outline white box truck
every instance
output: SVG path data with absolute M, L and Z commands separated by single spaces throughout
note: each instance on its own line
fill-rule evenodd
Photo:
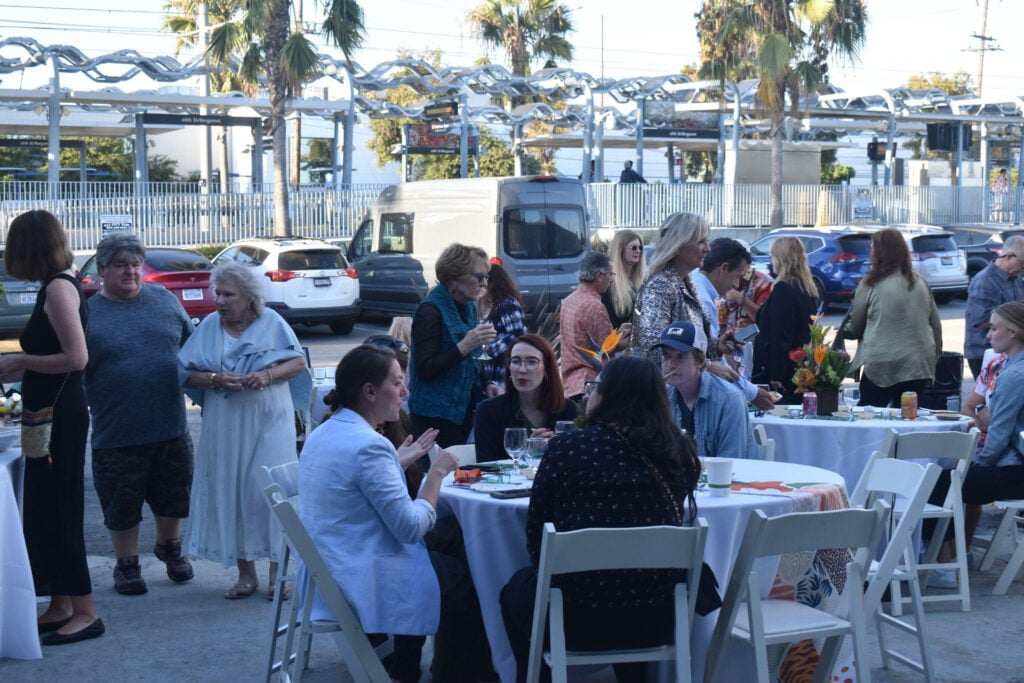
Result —
M 579 180 L 552 176 L 508 177 L 421 181 L 391 186 L 380 195 L 356 231 L 348 248 L 349 259 L 358 272 L 363 312 L 393 315 L 412 315 L 424 295 L 436 284 L 435 262 L 444 249 L 454 242 L 482 247 L 493 261 L 504 267 L 520 291 L 530 320 L 546 307 L 552 310 L 576 287 L 579 263 L 589 247 L 589 230 L 585 187 Z

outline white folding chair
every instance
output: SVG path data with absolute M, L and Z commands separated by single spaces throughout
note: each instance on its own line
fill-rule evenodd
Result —
M 753 432 L 755 444 L 757 445 L 760 459 L 767 461 L 774 461 L 775 457 L 775 447 L 776 443 L 774 439 L 768 438 L 767 433 L 763 425 L 758 424 L 753 426 Z
M 457 457 L 460 465 L 477 464 L 475 445 L 473 444 L 467 444 L 465 445 L 454 445 L 443 449 L 448 451 Z
M 375 649 L 368 640 L 352 608 L 337 584 L 282 487 L 275 482 L 265 487 L 265 494 L 283 528 L 283 535 L 290 554 L 294 554 L 304 564 L 304 580 L 293 601 L 292 615 L 296 615 L 299 598 L 303 597 L 302 614 L 297 623 L 294 616 L 285 629 L 286 639 L 285 650 L 281 660 L 275 662 L 275 643 L 277 636 L 277 623 L 271 644 L 267 675 L 268 681 L 275 671 L 283 671 L 287 676 L 290 667 L 290 680 L 298 682 L 306 665 L 313 633 L 331 632 L 348 670 L 355 682 L 390 683 L 390 678 L 379 659 L 393 644 L 389 641 Z M 336 619 L 330 622 L 311 621 L 311 613 L 314 597 L 317 591 Z M 298 625 L 298 645 L 293 653 L 294 633 Z M 274 601 L 280 600 L 280 583 Z
M 865 612 L 874 617 L 882 658 L 883 668 L 888 669 L 891 658 L 923 674 L 927 682 L 933 680 L 933 667 L 927 641 L 924 611 L 913 536 L 927 501 L 941 470 L 935 463 L 929 463 L 925 466 L 913 462 L 881 457 L 881 452 L 875 452 L 869 462 L 850 500 L 851 507 L 868 508 L 880 497 L 892 506 L 894 514 L 890 519 L 890 528 L 885 549 L 880 560 L 871 563 L 867 576 L 868 587 L 865 593 Z M 885 613 L 882 608 L 882 598 L 887 585 L 900 582 L 908 584 L 915 622 L 911 623 Z M 890 625 L 916 637 L 920 654 L 920 663 L 887 647 L 883 626 Z M 893 529 L 893 520 L 898 507 L 901 513 Z
M 953 569 L 957 578 L 957 591 L 950 594 L 935 594 L 923 596 L 924 603 L 937 602 L 960 601 L 962 611 L 971 611 L 962 489 L 963 480 L 975 452 L 980 431 L 973 427 L 969 432 L 915 432 L 898 434 L 892 442 L 891 456 L 898 459 L 922 459 L 933 460 L 937 458 L 958 461 L 951 473 L 950 487 L 942 505 L 927 504 L 922 514 L 922 519 L 936 519 L 936 525 L 925 553 L 924 561 L 918 565 L 918 571 L 923 574 L 922 581 L 926 582 L 928 572 L 937 569 Z M 953 562 L 940 563 L 936 560 L 950 522 L 953 522 L 956 557 Z M 894 616 L 901 616 L 903 604 L 910 599 L 903 598 L 896 583 L 892 595 L 891 609 Z
M 690 633 L 698 591 L 695 584 L 691 590 L 690 581 L 699 581 L 708 524 L 701 517 L 693 527 L 660 526 L 621 528 L 594 528 L 558 533 L 550 522 L 544 524 L 534 610 L 527 682 L 536 683 L 540 677 L 542 659 L 551 667 L 553 683 L 566 683 L 568 666 L 653 661 L 675 661 L 676 682 L 690 682 Z M 674 644 L 645 648 L 603 651 L 567 651 L 561 589 L 551 587 L 551 577 L 566 573 L 633 568 L 642 569 L 678 568 L 687 570 L 687 583 L 676 584 L 674 591 L 674 607 L 675 617 Z M 550 651 L 543 650 L 545 625 L 549 617 Z
M 769 518 L 759 509 L 751 514 L 716 624 L 706 661 L 704 683 L 716 683 L 719 665 L 730 635 L 750 643 L 754 650 L 759 683 L 768 683 L 770 679 L 767 646 L 810 639 L 825 638 L 813 680 L 818 683 L 831 679 L 843 635 L 852 634 L 858 681 L 870 681 L 870 667 L 866 653 L 867 638 L 863 596 L 864 569 L 883 531 L 889 508 L 885 501 L 877 501 L 870 510 L 850 509 L 821 512 L 793 513 Z M 753 569 L 756 558 L 831 548 L 857 548 L 856 555 L 847 566 L 846 581 L 838 614 L 832 614 L 791 600 L 761 598 L 760 579 Z
M 1004 511 L 1003 515 L 983 557 L 979 568 L 985 571 L 990 570 L 1004 539 L 1008 534 L 1014 550 L 1008 563 L 993 589 L 993 594 L 1004 595 L 1024 564 L 1024 546 L 1019 537 L 1017 526 L 1017 522 L 1024 522 L 1024 498 L 1014 500 L 998 500 L 993 503 L 995 507 Z

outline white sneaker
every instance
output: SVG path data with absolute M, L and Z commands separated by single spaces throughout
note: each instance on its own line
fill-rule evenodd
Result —
M 928 587 L 932 588 L 947 589 L 956 589 L 958 586 L 958 581 L 955 570 L 951 569 L 937 569 L 931 571 L 928 580 Z

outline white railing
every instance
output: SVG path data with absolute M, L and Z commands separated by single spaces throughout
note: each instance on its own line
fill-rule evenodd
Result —
M 0 226 L 6 226 L 17 214 L 30 209 L 48 209 L 62 220 L 76 250 L 92 249 L 101 236 L 101 217 L 110 214 L 131 215 L 133 224 L 148 245 L 224 244 L 243 237 L 272 233 L 273 197 L 270 185 L 255 193 L 250 186 L 227 193 L 200 193 L 197 183 L 60 183 L 53 193 L 48 183 L 12 181 L 0 183 Z M 876 187 L 865 185 L 788 185 L 783 187 L 784 221 L 787 226 L 841 225 L 855 223 L 922 223 L 942 226 L 967 223 L 1018 224 L 1024 198 L 1019 187 L 1004 196 L 993 195 L 987 187 L 938 187 L 920 186 Z M 711 224 L 747 236 L 770 225 L 770 189 L 768 185 L 648 184 L 597 183 L 589 185 L 590 216 L 593 227 L 653 227 L 675 211 L 691 211 L 706 217 Z M 294 234 L 316 237 L 350 237 L 385 185 L 361 185 L 342 190 L 321 186 L 306 186 L 290 191 L 290 210 Z

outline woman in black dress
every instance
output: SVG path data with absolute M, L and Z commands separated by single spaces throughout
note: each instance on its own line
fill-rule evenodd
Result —
M 89 420 L 82 375 L 88 359 L 85 337 L 87 307 L 77 280 L 70 271 L 74 258 L 59 219 L 45 211 L 29 211 L 15 218 L 10 225 L 4 256 L 7 273 L 14 278 L 42 283 L 32 315 L 21 337 L 23 353 L 0 356 L 0 382 L 22 381 L 22 395 L 26 411 L 54 406 L 49 458 L 26 459 L 24 489 L 24 532 L 37 595 L 50 597 L 49 607 L 38 617 L 39 633 L 49 633 L 42 641 L 44 645 L 66 644 L 102 635 L 105 627 L 96 614 L 86 556 L 83 531 L 85 447 Z
M 796 393 L 792 379 L 797 364 L 789 358 L 789 353 L 809 342 L 811 318 L 817 311 L 819 301 L 802 242 L 796 237 L 786 236 L 778 239 L 771 246 L 772 265 L 776 278 L 769 297 L 759 310 L 756 321 L 760 331 L 754 342 L 752 382 L 766 384 L 783 394 L 782 404 L 800 403 L 802 397 Z

